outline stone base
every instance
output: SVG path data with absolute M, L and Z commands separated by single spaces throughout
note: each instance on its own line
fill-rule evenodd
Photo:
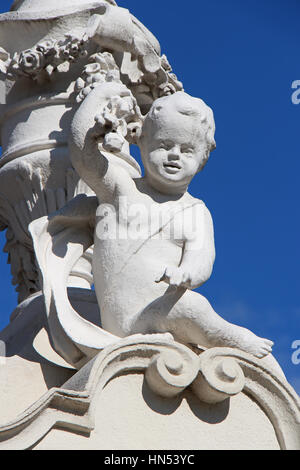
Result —
M 32 394 L 32 406 L 21 413 L 18 405 L 14 417 L 10 416 L 10 423 L 0 426 L 0 449 L 29 449 L 44 450 L 49 449 L 144 450 L 261 449 L 300 449 L 300 404 L 298 396 L 287 382 L 274 361 L 271 367 L 267 363 L 241 351 L 229 348 L 197 349 L 192 350 L 176 342 L 168 335 L 137 335 L 120 340 L 117 344 L 105 349 L 78 372 L 58 364 L 54 375 L 59 382 L 66 373 L 70 378 L 61 386 L 57 385 L 51 388 L 38 399 L 31 389 L 29 376 L 19 386 L 19 396 L 26 392 L 28 397 Z M 4 390 L 0 390 L 1 415 L 6 405 L 7 396 Z M 38 373 L 33 366 L 31 382 L 37 380 Z
M 0 334 L 1 352 L 6 357 L 0 357 L 0 426 L 13 420 L 36 401 L 51 388 L 62 386 L 76 371 L 73 367 L 66 363 L 53 349 L 50 344 L 47 332 L 48 328 L 43 296 L 41 292 L 33 295 L 18 306 L 11 315 L 11 322 Z M 68 292 L 71 303 L 83 317 L 94 323 L 99 322 L 100 314 L 95 294 L 92 290 L 77 288 L 69 288 Z
M 116 378 L 105 387 L 97 404 L 94 417 L 95 427 L 87 437 L 60 429 L 53 429 L 33 448 L 38 450 L 53 449 L 69 449 L 154 450 L 180 450 L 257 449 L 281 449 L 274 429 L 270 421 L 257 403 L 242 393 L 237 396 L 215 405 L 206 404 L 198 400 L 194 394 L 188 390 L 179 397 L 165 399 L 154 394 L 145 382 L 142 374 L 132 374 Z

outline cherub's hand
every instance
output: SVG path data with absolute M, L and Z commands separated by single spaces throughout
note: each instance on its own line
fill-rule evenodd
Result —
M 190 285 L 191 277 L 189 273 L 181 268 L 182 267 L 167 267 L 164 272 L 162 276 L 154 281 L 158 283 L 163 281 L 168 283 L 170 286 L 180 288 L 178 287 L 190 288 Z

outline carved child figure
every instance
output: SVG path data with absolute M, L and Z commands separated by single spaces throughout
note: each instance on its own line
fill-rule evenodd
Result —
M 84 145 L 82 145 L 82 131 L 74 120 L 70 145 L 72 162 L 82 178 L 92 187 L 101 203 L 97 213 L 93 267 L 96 292 L 101 311 L 102 328 L 113 335 L 122 337 L 137 333 L 159 333 L 170 332 L 176 340 L 185 343 L 199 344 L 205 347 L 223 346 L 239 348 L 260 358 L 271 352 L 272 342 L 257 336 L 247 329 L 229 323 L 219 316 L 204 297 L 193 290 L 208 280 L 211 274 L 215 257 L 213 225 L 210 213 L 203 202 L 192 197 L 187 190 L 192 179 L 205 165 L 211 152 L 215 147 L 213 113 L 202 100 L 191 97 L 182 91 L 155 101 L 145 120 L 139 142 L 145 174 L 142 178 L 132 178 L 126 170 L 118 166 L 114 162 L 98 143 L 97 125 L 84 136 Z

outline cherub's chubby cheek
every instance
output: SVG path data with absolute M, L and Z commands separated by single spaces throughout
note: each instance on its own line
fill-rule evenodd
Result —
M 159 172 L 164 169 L 163 163 L 164 165 L 164 160 L 163 155 L 160 154 L 163 152 L 152 152 L 149 156 L 147 161 L 144 162 L 144 166 L 148 169 L 152 169 L 152 171 L 160 173 Z

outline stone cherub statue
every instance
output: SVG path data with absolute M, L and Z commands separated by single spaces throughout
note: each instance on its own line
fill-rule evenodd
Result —
M 212 272 L 215 254 L 212 218 L 204 203 L 188 194 L 188 186 L 192 179 L 205 165 L 211 152 L 215 147 L 214 135 L 215 125 L 212 111 L 203 101 L 181 92 L 155 100 L 145 120 L 140 117 L 130 93 L 125 86 L 108 83 L 93 90 L 76 112 L 72 123 L 69 146 L 72 163 L 81 177 L 94 191 L 97 198 L 81 198 L 77 205 L 74 200 L 73 207 L 55 215 L 52 221 L 44 220 L 43 231 L 40 223 L 35 222 L 31 228 L 38 260 L 44 277 L 44 289 L 50 329 L 53 333 L 55 349 L 70 362 L 78 366 L 84 359 L 74 349 L 87 357 L 121 337 L 139 333 L 171 333 L 176 340 L 185 344 L 196 344 L 208 348 L 218 346 L 236 347 L 260 358 L 270 354 L 273 343 L 242 327 L 231 324 L 218 315 L 203 296 L 193 290 L 208 280 Z M 67 303 L 61 304 L 61 299 L 66 296 L 58 273 L 60 269 L 54 269 L 52 295 L 49 289 L 49 264 L 40 248 L 42 236 L 51 237 L 49 259 L 58 259 L 63 268 L 69 256 L 70 261 L 78 246 L 77 257 L 94 241 L 93 269 L 95 289 L 101 313 L 101 328 L 79 317 Z M 126 143 L 124 137 L 129 128 L 140 148 L 145 172 L 144 178 L 133 178 L 122 162 L 122 152 Z M 56 249 L 67 236 L 74 249 Z M 61 227 L 71 219 L 75 221 L 65 238 Z M 91 237 L 91 226 L 95 233 Z

